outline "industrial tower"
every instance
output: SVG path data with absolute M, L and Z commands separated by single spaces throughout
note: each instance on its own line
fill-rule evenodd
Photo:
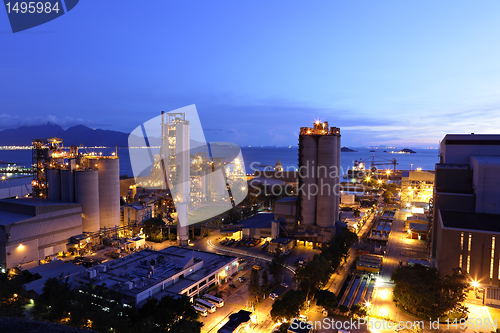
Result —
M 189 239 L 188 218 L 188 207 L 190 199 L 190 126 L 183 113 L 165 113 L 163 110 L 161 116 L 162 141 L 160 153 L 160 158 L 165 179 L 171 192 L 177 212 L 178 220 L 177 229 L 178 245 L 187 245 Z
M 299 190 L 299 224 L 306 226 L 318 226 L 324 228 L 333 228 L 339 217 L 340 177 L 340 162 L 341 142 L 340 129 L 336 127 L 329 128 L 328 122 L 315 121 L 313 128 L 301 127 L 299 138 Z

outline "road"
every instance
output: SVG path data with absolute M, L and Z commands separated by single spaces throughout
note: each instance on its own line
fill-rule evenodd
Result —
M 425 242 L 411 239 L 407 239 L 405 230 L 405 218 L 409 211 L 404 209 L 396 211 L 393 223 L 386 254 L 384 258 L 383 266 L 374 291 L 371 308 L 371 314 L 377 316 L 388 317 L 397 322 L 404 322 L 409 328 L 410 324 L 421 320 L 414 317 L 402 311 L 394 306 L 392 294 L 393 293 L 394 283 L 390 281 L 391 274 L 400 262 L 405 263 L 408 258 L 422 259 L 427 257 L 427 251 Z M 472 333 L 481 331 L 486 332 L 494 331 L 494 329 L 489 329 L 482 325 L 476 325 L 476 318 L 480 323 L 490 322 L 494 322 L 487 307 L 470 304 L 466 304 L 470 311 L 469 318 L 470 328 L 460 329 L 460 324 L 456 327 L 450 325 L 434 323 L 434 327 L 431 326 L 428 320 L 424 322 L 425 327 L 423 332 L 459 332 Z M 372 332 L 388 333 L 395 331 L 392 329 L 382 329 L 372 329 Z M 373 322 L 378 321 L 383 328 L 385 324 L 379 319 L 372 318 Z M 390 327 L 386 323 L 384 327 Z
M 228 321 L 228 317 L 232 312 L 237 312 L 241 309 L 254 311 L 255 317 L 255 323 L 252 324 L 249 332 L 271 332 L 275 325 L 270 316 L 270 312 L 274 301 L 268 297 L 255 308 L 251 307 L 248 288 L 248 284 L 251 268 L 254 264 L 258 264 L 262 267 L 266 267 L 266 264 L 272 260 L 272 255 L 260 249 L 260 246 L 251 247 L 237 246 L 226 246 L 220 245 L 221 236 L 216 234 L 197 241 L 193 243 L 193 248 L 205 251 L 231 255 L 241 258 L 245 258 L 247 261 L 246 267 L 236 275 L 232 277 L 232 281 L 236 286 L 236 288 L 231 288 L 228 283 L 222 284 L 218 290 L 223 292 L 223 297 L 225 301 L 225 307 L 218 308 L 216 312 L 201 319 L 204 324 L 201 332 L 210 333 L 216 332 Z M 287 269 L 285 269 L 281 282 L 288 284 L 292 289 L 294 285 L 293 278 L 295 268 L 291 264 L 296 258 L 309 256 L 311 258 L 320 251 L 300 245 L 295 247 L 287 258 Z M 284 287 L 279 287 L 273 291 L 280 296 L 287 291 Z M 243 284 L 236 279 L 241 276 L 245 276 L 247 279 Z

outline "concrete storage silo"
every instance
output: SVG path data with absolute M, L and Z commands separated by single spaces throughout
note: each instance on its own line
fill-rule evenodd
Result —
M 338 158 L 338 154 L 336 150 L 338 139 L 336 136 L 324 135 L 318 138 L 318 172 L 317 183 L 319 191 L 317 197 L 317 205 L 316 224 L 321 227 L 334 227 L 338 212 L 338 205 L 335 205 L 335 197 L 337 197 L 337 191 L 339 191 L 339 182 L 337 164 Z
M 98 232 L 100 228 L 100 223 L 99 218 L 100 214 L 99 199 L 99 193 L 98 170 L 82 170 L 80 171 L 75 171 L 75 196 L 76 202 L 80 203 L 82 207 L 82 228 L 83 232 Z
M 317 139 L 306 132 L 302 134 L 302 129 L 299 138 L 299 187 L 302 189 L 299 193 L 300 213 L 301 218 L 300 222 L 304 225 L 315 225 L 316 209 L 316 193 L 315 195 L 317 176 L 316 172 L 317 162 Z
M 99 206 L 99 211 L 100 229 L 120 227 L 120 195 L 119 172 L 119 158 L 101 158 L 96 161 L 98 172 Z
M 62 200 L 61 199 L 61 179 L 60 170 L 58 169 L 48 169 L 47 171 L 48 183 L 48 191 L 49 197 L 48 195 L 49 200 L 58 201 Z

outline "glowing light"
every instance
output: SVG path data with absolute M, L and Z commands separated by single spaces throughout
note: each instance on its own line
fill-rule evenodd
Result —
M 385 289 L 384 289 L 380 291 L 380 298 L 383 299 L 387 299 L 388 295 L 389 295 L 389 291 Z
M 227 276 L 227 272 L 226 274 L 225 270 L 222 270 L 219 275 L 220 275 L 221 278 L 223 278 Z
M 370 181 L 371 179 L 371 177 L 367 176 L 366 179 L 366 181 Z
M 473 280 L 471 283 L 472 287 L 477 288 L 479 287 L 479 282 L 477 280 Z
M 21 250 L 25 247 L 24 246 L 23 244 L 19 244 L 18 249 Z

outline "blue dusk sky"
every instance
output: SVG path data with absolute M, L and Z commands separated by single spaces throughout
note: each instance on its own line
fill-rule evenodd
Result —
M 142 123 L 158 115 L 161 110 L 169 111 L 191 104 L 196 105 L 208 141 L 228 141 L 243 145 L 296 145 L 300 126 L 311 126 L 315 119 L 327 120 L 330 124 L 341 128 L 342 144 L 347 146 L 388 145 L 419 147 L 436 146 L 446 133 L 500 133 L 500 1 L 380 1 L 204 0 L 200 1 L 140 0 L 82 0 L 73 10 L 53 21 L 23 32 L 12 33 L 5 9 L 0 9 L 0 129 L 50 122 L 56 123 L 66 128 L 78 124 L 99 128 L 129 132 Z

